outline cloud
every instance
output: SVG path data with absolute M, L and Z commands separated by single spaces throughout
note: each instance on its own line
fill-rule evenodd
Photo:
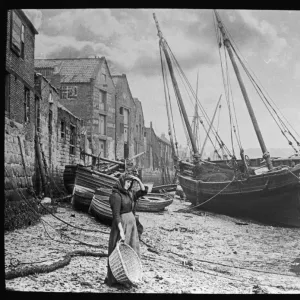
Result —
M 294 80 L 298 81 L 299 84 L 300 80 L 300 63 L 296 63 L 298 64 L 295 64 L 294 69 L 294 77 L 293 75 Z
M 248 27 L 249 30 L 253 30 L 257 35 L 256 41 L 260 44 L 265 52 L 266 59 L 270 59 L 273 62 L 280 63 L 281 66 L 284 66 L 289 58 L 285 54 L 288 47 L 287 42 L 285 38 L 279 36 L 278 31 L 276 27 L 265 20 L 260 21 L 254 17 L 251 11 L 247 11 L 243 10 L 244 11 L 239 11 L 239 13 L 245 23 Z

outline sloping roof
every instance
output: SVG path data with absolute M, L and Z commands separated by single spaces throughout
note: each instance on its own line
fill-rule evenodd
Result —
M 169 142 L 166 138 L 158 137 L 157 135 L 157 139 L 162 142 L 166 144 L 171 145 L 170 140 Z
M 133 99 L 133 98 L 130 88 L 127 78 L 126 74 L 122 74 L 120 75 L 114 74 L 113 76 L 112 74 L 112 79 L 115 85 L 116 88 L 118 83 L 118 82 L 122 80 L 126 82 L 129 92 L 130 95 L 132 99 Z M 134 104 L 136 103 L 133 100 Z
M 166 143 L 170 144 L 170 141 L 163 135 L 161 135 L 160 138 L 161 140 L 166 142 Z
M 25 21 L 34 34 L 36 34 L 37 36 L 38 32 L 30 20 L 27 16 L 25 12 L 21 9 L 16 9 Z
M 105 57 L 100 58 L 88 58 L 66 59 L 35 59 L 35 69 L 53 68 L 57 66 L 60 68 L 59 72 L 61 76 L 61 83 L 79 83 L 90 82 L 90 78 L 95 78 L 96 72 L 105 60 Z
M 75 115 L 69 110 L 59 102 L 58 103 L 58 108 L 59 108 L 67 112 L 74 117 L 79 120 L 82 120 L 77 116 Z

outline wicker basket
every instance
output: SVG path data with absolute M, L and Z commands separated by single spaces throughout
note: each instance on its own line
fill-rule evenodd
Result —
M 142 265 L 140 260 L 137 254 L 129 245 L 122 241 L 118 241 L 116 246 L 114 250 L 109 257 L 109 262 L 110 268 L 114 277 L 115 277 L 118 282 L 123 283 L 134 283 L 134 284 L 138 283 L 142 276 Z

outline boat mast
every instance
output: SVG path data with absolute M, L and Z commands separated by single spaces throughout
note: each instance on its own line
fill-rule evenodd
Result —
M 273 169 L 273 166 L 271 161 L 269 152 L 268 152 L 261 133 L 259 126 L 257 121 L 252 107 L 247 93 L 242 79 L 238 68 L 234 58 L 233 53 L 231 49 L 231 44 L 226 34 L 223 26 L 215 10 L 214 12 L 215 16 L 222 35 L 223 36 L 224 44 L 226 48 L 230 58 L 240 86 L 246 105 L 256 133 L 261 149 L 263 153 L 263 158 L 266 160 L 267 166 L 269 170 Z
M 170 57 L 168 52 L 165 46 L 165 40 L 162 35 L 158 22 L 156 18 L 155 13 L 153 13 L 153 15 L 156 25 L 158 31 L 158 35 L 160 39 L 159 43 L 161 45 L 165 55 L 171 77 L 175 92 L 177 96 L 179 103 L 183 116 L 191 142 L 195 160 L 198 161 L 199 155 L 198 150 L 196 144 L 196 142 L 192 133 L 192 129 L 190 124 L 188 118 L 183 102 L 179 89 L 174 73 Z
M 198 138 L 199 122 L 198 108 L 197 104 L 198 94 L 198 78 L 199 72 L 198 70 L 197 77 L 196 94 L 195 112 L 193 120 L 193 136 L 195 137 L 197 145 L 197 149 L 199 149 L 199 146 L 200 142 Z
M 220 95 L 220 97 L 216 107 L 215 110 L 214 114 L 212 119 L 208 130 L 207 133 L 206 137 L 203 144 L 202 148 L 200 152 L 200 158 L 202 158 L 202 156 L 204 149 L 206 143 L 209 136 L 209 133 L 212 127 L 215 117 L 217 110 L 219 106 L 219 104 L 221 100 L 222 95 Z

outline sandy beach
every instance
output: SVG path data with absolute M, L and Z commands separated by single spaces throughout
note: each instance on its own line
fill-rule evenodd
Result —
M 144 227 L 141 245 L 143 272 L 142 282 L 138 286 L 130 289 L 110 288 L 103 283 L 106 273 L 107 257 L 74 256 L 67 265 L 48 273 L 39 273 L 5 280 L 6 289 L 21 291 L 114 293 L 175 293 L 238 294 L 272 293 L 277 294 L 300 294 L 300 229 L 273 227 L 221 215 L 188 210 L 184 212 L 177 210 L 190 208 L 190 203 L 176 199 L 165 211 L 158 213 L 138 212 L 139 218 Z M 89 214 L 73 210 L 69 203 L 59 204 L 56 216 L 73 225 L 87 230 L 75 229 L 63 223 L 49 214 L 42 216 L 43 221 L 33 226 L 5 233 L 5 272 L 35 266 L 50 265 L 62 259 L 67 252 L 78 250 L 107 253 L 108 241 L 110 228 L 102 224 Z M 96 247 L 87 246 L 67 238 L 63 234 L 87 244 L 95 245 Z M 103 232 L 94 232 L 89 230 L 99 230 Z

